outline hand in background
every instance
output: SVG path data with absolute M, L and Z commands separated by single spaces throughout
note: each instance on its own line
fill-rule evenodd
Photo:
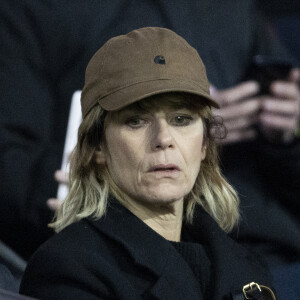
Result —
M 290 74 L 288 81 L 276 81 L 271 84 L 270 89 L 270 95 L 261 96 L 261 111 L 259 118 L 260 130 L 269 141 L 274 142 L 290 143 L 294 138 L 294 134 L 296 130 L 300 114 L 300 90 L 298 84 L 300 80 L 300 69 L 293 69 Z
M 214 114 L 222 117 L 227 130 L 227 138 L 219 140 L 219 143 L 224 144 L 236 143 L 237 142 L 254 139 L 257 133 L 251 126 L 258 122 L 258 114 L 260 109 L 261 103 L 260 99 L 256 96 L 259 91 L 259 86 L 257 82 L 253 81 L 247 81 L 229 89 L 221 90 L 217 90 L 211 85 L 211 96 L 216 99 L 220 106 L 220 109 L 213 111 Z
M 57 170 L 54 175 L 55 180 L 59 183 L 62 183 L 67 184 L 69 180 L 68 181 L 68 176 L 69 174 L 61 170 Z M 47 200 L 47 206 L 51 209 L 49 210 L 55 211 L 59 208 L 62 203 L 62 201 L 56 198 L 51 198 Z
M 222 144 L 227 144 L 254 139 L 257 134 L 256 130 L 251 126 L 257 124 L 261 132 L 269 142 L 282 143 L 290 143 L 294 138 L 294 134 L 297 128 L 300 115 L 300 90 L 298 84 L 300 80 L 300 69 L 293 69 L 287 81 L 276 81 L 271 84 L 270 89 L 270 95 L 258 96 L 259 90 L 259 84 L 254 81 L 248 81 L 224 90 L 218 90 L 211 85 L 211 94 L 213 98 L 217 100 L 220 105 L 220 109 L 213 112 L 222 117 L 227 130 L 227 137 L 219 142 Z

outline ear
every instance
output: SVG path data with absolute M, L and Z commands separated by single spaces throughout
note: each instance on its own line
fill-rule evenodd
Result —
M 97 149 L 94 154 L 94 159 L 96 163 L 100 165 L 104 165 L 106 162 L 106 157 L 104 151 L 99 147 L 101 146 L 97 147 Z
M 202 162 L 206 157 L 207 149 L 207 143 L 206 142 L 204 143 L 203 144 L 201 151 L 201 158 Z

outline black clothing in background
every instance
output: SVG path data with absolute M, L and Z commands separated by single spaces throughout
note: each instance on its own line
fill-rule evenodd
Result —
M 18 287 L 14 278 L 12 274 L 9 270 L 5 265 L 0 264 L 0 289 L 9 290 L 9 291 L 18 292 Z
M 300 14 L 300 4 L 299 0 L 256 0 L 257 6 L 269 16 L 277 17 L 285 15 L 296 14 Z
M 299 0 L 256 0 L 257 5 L 262 11 L 264 15 L 269 24 L 270 30 L 275 32 L 279 38 L 281 43 L 284 45 L 297 60 L 299 68 L 300 64 L 300 4 Z
M 91 300 L 102 299 L 185 299 L 194 300 L 209 299 L 214 300 L 231 299 L 229 294 L 237 291 L 241 292 L 244 285 L 254 281 L 269 286 L 271 285 L 268 273 L 264 267 L 255 256 L 233 241 L 222 231 L 214 220 L 198 206 L 196 212 L 193 226 L 185 225 L 183 230 L 190 234 L 192 242 L 202 244 L 207 254 L 200 257 L 211 262 L 211 277 L 207 279 L 208 285 L 204 291 L 200 287 L 199 280 L 182 256 L 177 251 L 170 242 L 158 234 L 114 199 L 110 199 L 106 215 L 96 222 L 91 218 L 82 220 L 69 226 L 45 243 L 32 257 L 24 274 L 20 291 L 23 294 L 46 300 L 87 299 Z M 201 271 L 206 272 L 204 267 Z M 200 276 L 205 277 L 206 273 Z
M 0 7 L 0 184 L 0 238 L 26 258 L 52 233 L 46 227 L 52 216 L 46 206 L 46 200 L 56 195 L 57 185 L 53 179 L 54 171 L 60 168 L 71 96 L 75 90 L 82 89 L 85 68 L 90 58 L 109 38 L 145 26 L 158 26 L 170 28 L 182 36 L 197 49 L 206 66 L 209 80 L 219 89 L 233 86 L 245 79 L 253 54 L 282 53 L 276 42 L 266 35 L 252 1 L 195 0 L 185 1 L 170 0 L 118 1 L 80 0 L 2 0 Z M 238 191 L 241 198 L 242 221 L 238 233 L 233 236 L 258 251 L 273 262 L 291 262 L 300 258 L 299 214 L 298 204 L 300 191 L 300 149 L 297 143 L 288 147 L 274 147 L 260 140 L 247 144 L 237 144 L 224 148 L 222 162 L 225 175 Z

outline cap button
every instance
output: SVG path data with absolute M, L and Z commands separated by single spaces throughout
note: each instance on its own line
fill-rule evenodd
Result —
M 164 56 L 160 55 L 159 55 L 154 58 L 154 62 L 157 64 L 166 64 Z

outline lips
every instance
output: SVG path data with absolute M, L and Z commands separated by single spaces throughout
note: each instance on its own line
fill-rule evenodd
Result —
M 159 164 L 157 165 L 156 165 L 150 168 L 149 172 L 167 172 L 180 171 L 180 169 L 177 165 L 173 164 Z

